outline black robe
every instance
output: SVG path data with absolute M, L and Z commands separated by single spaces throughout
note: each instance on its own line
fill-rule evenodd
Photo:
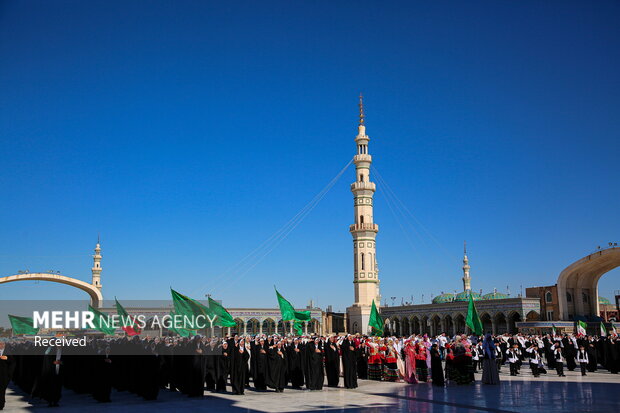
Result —
M 244 390 L 246 381 L 246 376 L 248 368 L 247 364 L 250 356 L 246 348 L 240 353 L 240 348 L 234 345 L 230 346 L 231 358 L 231 362 L 230 379 L 233 393 L 241 395 L 244 394 Z
M 308 370 L 308 375 L 307 388 L 311 390 L 322 390 L 324 381 L 323 358 L 323 352 L 315 347 L 315 343 L 312 342 L 307 344 L 306 351 Z
M 368 357 L 367 350 L 367 346 L 361 345 L 356 349 L 357 363 L 357 374 L 359 378 L 363 380 L 367 379 L 368 375 L 368 367 L 367 363 Z
M 357 380 L 357 376 L 358 372 L 357 367 L 357 352 L 353 341 L 345 340 L 340 347 L 342 354 L 343 373 L 344 379 L 344 387 L 350 389 L 358 387 Z
M 5 404 L 5 394 L 8 384 L 11 379 L 14 367 L 15 368 L 14 357 L 9 354 L 10 348 L 5 348 L 3 354 L 3 358 L 6 357 L 6 359 L 0 359 L 0 409 L 3 409 Z
M 189 343 L 188 348 L 191 353 L 187 356 L 189 362 L 188 369 L 183 373 L 187 376 L 186 391 L 189 397 L 200 397 L 204 396 L 205 363 L 204 352 L 204 347 L 198 338 Z
M 58 369 L 56 369 L 57 365 L 55 365 L 57 348 L 55 347 L 49 347 L 43 357 L 41 368 L 41 374 L 37 383 L 37 387 L 35 393 L 45 400 L 51 405 L 57 405 L 61 397 L 62 387 L 62 374 L 64 373 L 62 365 L 62 358 L 59 360 L 60 364 Z
M 287 367 L 286 352 L 284 348 L 279 349 L 277 348 L 271 348 L 268 352 L 268 365 L 267 384 L 269 387 L 274 389 L 278 392 L 282 392 L 287 383 Z
M 438 350 L 431 348 L 430 352 L 431 360 L 431 370 L 432 384 L 434 385 L 443 386 L 445 383 L 443 370 L 441 360 L 441 356 Z
M 251 362 L 255 389 L 259 391 L 263 391 L 267 389 L 268 356 L 267 351 L 268 349 L 266 343 L 262 346 L 259 344 L 252 343 L 252 355 Z
M 325 369 L 327 377 L 327 383 L 328 387 L 338 387 L 339 382 L 340 366 L 340 357 L 338 347 L 336 343 L 328 342 L 325 345 Z
M 302 365 L 302 353 L 301 349 L 302 345 L 298 344 L 296 352 L 295 343 L 287 347 L 287 356 L 289 376 L 291 382 L 292 388 L 301 388 L 304 384 L 304 377 Z
M 206 390 L 215 390 L 215 387 L 217 379 L 216 365 L 217 361 L 217 356 L 219 352 L 218 348 L 214 346 L 208 345 L 205 349 L 205 374 Z
M 111 401 L 110 397 L 112 385 L 113 370 L 111 358 L 104 353 L 94 356 L 94 369 L 92 369 L 94 385 L 92 390 L 93 398 L 99 402 L 109 402 Z
M 216 357 L 216 391 L 221 392 L 226 392 L 226 388 L 230 367 L 230 361 L 229 350 L 221 348 L 220 353 Z

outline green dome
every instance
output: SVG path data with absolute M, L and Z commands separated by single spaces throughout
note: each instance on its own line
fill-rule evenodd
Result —
M 489 293 L 482 296 L 482 300 L 491 300 L 504 299 L 509 298 L 509 295 L 498 292 L 492 292 L 494 293 Z
M 464 291 L 459 293 L 455 295 L 454 301 L 469 301 L 469 294 L 471 294 L 473 298 L 474 301 L 480 300 L 482 296 L 478 293 L 474 291 Z
M 599 305 L 609 305 L 611 304 L 609 300 L 606 298 L 599 296 L 598 299 Z
M 435 304 L 439 304 L 443 303 L 452 302 L 454 301 L 454 294 L 446 293 L 437 296 L 433 298 L 432 303 Z

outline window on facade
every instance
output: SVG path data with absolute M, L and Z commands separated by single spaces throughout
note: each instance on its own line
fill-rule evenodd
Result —
M 551 292 L 547 292 L 545 295 L 545 300 L 547 303 L 551 303 L 553 301 Z
M 362 173 L 360 176 L 360 182 L 364 182 L 364 176 Z
M 364 219 L 363 215 L 360 215 L 360 224 L 363 224 L 364 223 Z
M 567 302 L 570 302 L 568 303 L 572 302 L 572 296 L 568 291 L 566 294 L 566 298 Z
M 589 302 L 588 295 L 586 293 L 582 293 L 582 299 L 584 303 L 588 303 Z
M 357 259 L 356 255 L 358 255 L 354 253 L 354 270 L 356 273 L 357 269 Z
M 361 270 L 365 270 L 364 255 L 364 253 L 361 253 Z

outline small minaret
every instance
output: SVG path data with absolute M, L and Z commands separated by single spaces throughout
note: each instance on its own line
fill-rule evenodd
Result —
M 102 257 L 101 253 L 100 240 L 98 236 L 98 240 L 94 250 L 95 254 L 93 255 L 93 259 L 94 263 L 92 269 L 91 268 L 92 274 L 92 285 L 101 290 L 102 286 L 101 285 L 101 281 L 100 277 L 102 269 L 101 266 L 101 261 Z
M 464 291 L 471 291 L 471 287 L 470 268 L 468 261 L 468 259 L 466 249 L 466 240 L 464 243 L 464 251 L 463 264 L 464 264 L 462 268 L 463 272 L 463 279 L 462 277 L 463 283 Z

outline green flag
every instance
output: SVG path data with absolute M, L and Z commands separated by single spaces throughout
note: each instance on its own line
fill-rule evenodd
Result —
M 89 305 L 88 310 L 94 315 L 93 324 L 95 329 L 107 335 L 114 335 L 115 329 L 113 326 L 113 321 L 108 315 L 103 313 Z
M 477 312 L 473 298 L 473 296 L 470 291 L 469 295 L 469 299 L 468 310 L 466 320 L 466 325 L 472 330 L 475 335 L 479 336 L 483 334 L 483 327 L 482 322 Z
M 372 328 L 371 333 L 373 335 L 382 336 L 384 332 L 383 329 L 384 324 L 373 299 L 372 303 L 371 312 L 368 326 Z
M 175 313 L 171 311 L 170 315 L 172 318 L 170 327 L 167 329 L 172 332 L 173 332 L 182 337 L 187 337 L 191 335 L 191 331 L 186 329 L 180 328 L 181 327 L 177 328 L 174 327 Z
M 585 336 L 586 334 L 587 324 L 584 322 L 580 320 L 577 323 L 577 334 Z
M 552 324 L 552 335 L 555 336 L 556 336 L 557 332 L 556 328 L 554 324 Z
M 293 325 L 293 327 L 299 336 L 303 335 L 303 328 L 302 330 L 303 323 L 300 321 L 295 321 Z
M 141 331 L 139 327 L 135 324 L 135 317 L 131 317 L 122 305 L 118 301 L 115 296 L 116 309 L 121 322 L 121 326 L 128 336 L 132 336 L 139 335 Z
M 218 317 L 216 324 L 223 327 L 235 327 L 236 323 L 233 318 L 230 314 L 221 304 L 209 297 L 209 307 L 212 312 Z
M 311 316 L 310 311 L 303 311 L 297 312 L 293 307 L 276 289 L 277 298 L 281 313 L 283 321 L 306 321 L 310 320 Z
M 24 334 L 29 335 L 36 335 L 40 329 L 34 327 L 34 323 L 33 318 L 16 316 L 12 315 L 8 315 L 9 320 L 11 324 L 14 335 L 20 335 Z
M 195 300 L 192 299 L 171 289 L 171 293 L 176 314 L 184 317 L 184 324 L 186 329 L 193 330 L 209 327 L 211 326 L 211 322 L 215 321 L 216 316 L 208 307 Z
M 604 322 L 600 322 L 600 337 L 607 336 L 607 331 L 603 323 Z

